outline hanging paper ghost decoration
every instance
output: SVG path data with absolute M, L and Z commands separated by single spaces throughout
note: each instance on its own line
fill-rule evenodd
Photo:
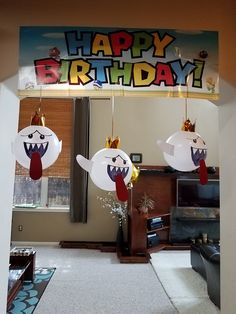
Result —
M 166 142 L 159 140 L 157 142 L 163 152 L 166 162 L 172 167 L 177 170 L 182 171 L 192 171 L 200 167 L 200 181 L 202 184 L 206 184 L 208 179 L 207 176 L 207 171 L 205 163 L 205 160 L 207 156 L 207 147 L 204 141 L 200 135 L 195 132 L 195 124 L 192 124 L 188 118 L 184 123 L 181 131 L 177 131 L 168 138 Z
M 113 141 L 108 137 L 106 144 L 106 148 L 100 150 L 92 157 L 91 161 L 87 159 L 81 155 L 77 155 L 76 158 L 77 161 L 80 166 L 89 173 L 91 179 L 95 185 L 104 190 L 109 191 L 116 191 L 117 196 L 119 200 L 124 202 L 128 200 L 128 190 L 126 185 L 128 184 L 131 178 L 132 174 L 132 163 L 128 155 L 123 151 L 117 148 L 119 143 L 119 138 L 117 138 Z
M 62 146 L 62 142 L 58 140 L 56 134 L 50 129 L 45 126 L 45 119 L 43 115 L 40 116 L 37 111 L 31 121 L 31 125 L 21 130 L 17 135 L 13 144 L 13 152 L 15 155 L 17 162 L 25 168 L 29 169 L 30 176 L 33 180 L 37 180 L 41 178 L 42 174 L 42 169 L 45 169 L 52 165 L 57 159 L 61 151 Z

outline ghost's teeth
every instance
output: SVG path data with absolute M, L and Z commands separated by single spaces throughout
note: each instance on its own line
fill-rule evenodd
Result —
M 44 143 L 42 144 L 44 149 L 46 149 L 47 143 Z
M 116 173 L 119 169 L 119 167 L 116 167 Z

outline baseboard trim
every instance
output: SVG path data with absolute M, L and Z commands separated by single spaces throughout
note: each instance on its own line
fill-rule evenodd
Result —
M 60 241 L 59 246 L 62 248 L 73 248 L 92 249 L 97 249 L 102 251 L 103 252 L 116 252 L 116 242 L 103 242 L 85 241 Z
M 42 242 L 26 241 L 12 241 L 11 244 L 13 246 L 59 246 L 59 242 Z

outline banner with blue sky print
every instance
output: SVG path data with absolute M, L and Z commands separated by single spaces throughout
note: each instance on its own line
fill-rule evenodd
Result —
M 218 32 L 212 31 L 191 31 L 164 29 L 128 29 L 106 28 L 70 27 L 53 27 L 31 26 L 20 28 L 19 88 L 19 96 L 26 96 L 93 96 L 144 96 L 183 97 L 209 99 L 219 99 L 218 48 Z

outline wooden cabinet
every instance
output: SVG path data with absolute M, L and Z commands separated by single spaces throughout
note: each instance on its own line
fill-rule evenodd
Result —
M 140 173 L 137 181 L 130 190 L 128 221 L 128 244 L 129 254 L 132 256 L 143 256 L 147 257 L 149 253 L 158 251 L 165 248 L 171 249 L 174 245 L 169 242 L 170 227 L 171 221 L 171 208 L 176 206 L 176 178 L 199 178 L 199 174 L 191 172 L 186 173 L 177 171 L 173 172 L 168 167 L 160 166 L 140 166 Z M 139 203 L 144 193 L 147 193 L 151 198 L 155 200 L 155 208 L 149 212 L 147 217 L 139 213 L 137 209 Z M 163 226 L 159 226 L 153 230 L 149 230 L 148 223 L 152 218 L 161 218 L 163 222 Z M 147 238 L 151 233 L 156 233 L 159 239 L 159 243 L 148 248 Z M 209 178 L 219 178 L 219 169 L 217 169 L 217 173 L 208 175 Z
M 147 228 L 146 232 L 147 236 L 147 249 L 149 253 L 160 250 L 164 248 L 168 245 L 169 236 L 170 224 L 170 213 L 165 213 L 167 214 L 150 214 L 147 218 Z
M 167 173 L 164 171 L 164 167 L 158 166 L 140 166 L 140 173 L 137 181 L 130 190 L 129 208 L 128 227 L 128 240 L 129 250 L 131 255 L 146 255 L 150 252 L 148 251 L 161 249 L 166 244 L 168 244 L 169 237 L 170 217 L 170 208 L 175 205 L 176 175 L 172 173 Z M 155 208 L 149 212 L 148 216 L 138 213 L 137 207 L 140 200 L 144 193 L 147 193 L 155 202 Z M 152 248 L 147 249 L 147 241 L 148 235 L 152 232 L 156 232 L 160 238 L 160 244 Z M 163 221 L 163 227 L 159 228 L 156 230 L 148 230 L 148 221 L 156 217 L 161 217 Z

